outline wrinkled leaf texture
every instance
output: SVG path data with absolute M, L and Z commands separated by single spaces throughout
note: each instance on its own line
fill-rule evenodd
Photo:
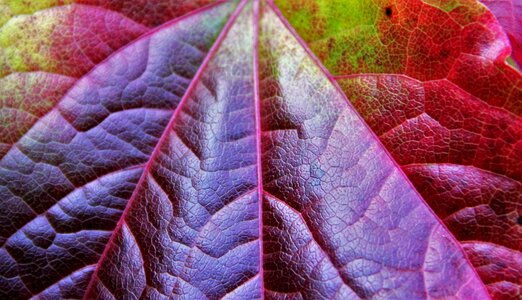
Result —
M 292 1 L 277 3 L 283 14 L 272 2 L 243 2 L 107 1 L 43 1 L 40 5 L 13 4 L 2 8 L 8 16 L 32 12 L 3 21 L 0 31 L 0 158 L 0 294 L 2 298 L 179 299 L 344 299 L 507 298 L 520 297 L 521 243 L 521 75 L 504 63 L 510 52 L 508 39 L 491 13 L 473 1 L 410 1 L 383 1 L 343 1 L 338 4 L 366 6 L 361 16 L 338 15 L 330 2 L 307 2 L 303 8 Z M 370 23 L 339 32 L 350 18 Z

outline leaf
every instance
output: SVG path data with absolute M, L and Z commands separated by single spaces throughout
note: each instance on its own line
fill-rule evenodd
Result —
M 280 298 L 284 297 L 323 298 L 425 298 L 429 297 L 488 298 L 487 292 L 458 243 L 435 216 L 341 92 L 274 11 L 274 6 L 243 1 L 220 30 L 233 5 L 229 3 L 216 5 L 147 34 L 102 62 L 80 80 L 16 142 L 0 161 L 0 220 L 3 246 L 0 252 L 0 293 L 6 298 L 79 298 L 162 298 Z
M 349 1 L 308 3 L 301 9 L 292 1 L 280 3 L 282 12 L 328 68 L 353 104 L 403 169 L 417 189 L 450 230 L 462 243 L 493 296 L 498 299 L 519 298 L 522 283 L 521 278 L 499 270 L 512 258 L 519 262 L 522 258 L 522 229 L 520 216 L 522 211 L 522 123 L 520 107 L 522 99 L 522 75 L 504 62 L 511 51 L 508 40 L 490 12 L 472 1 L 418 1 L 410 0 L 390 4 L 386 1 L 357 2 Z M 483 262 L 497 263 L 500 267 L 483 268 Z M 519 271 L 518 263 L 511 270 Z
M 519 67 L 522 63 L 522 23 L 520 20 L 520 16 L 522 13 L 522 2 L 519 0 L 481 0 L 481 2 L 489 8 L 496 17 L 505 30 L 511 43 L 513 50 L 512 56 Z

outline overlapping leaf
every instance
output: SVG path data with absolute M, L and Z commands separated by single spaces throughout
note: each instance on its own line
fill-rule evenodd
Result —
M 179 298 L 184 299 L 217 298 L 404 299 L 453 297 L 467 299 L 488 298 L 485 287 L 456 240 L 432 212 L 332 80 L 271 3 L 244 2 L 215 4 L 175 21 L 136 40 L 101 63 L 104 55 L 91 59 L 112 39 L 103 39 L 104 44 L 79 44 L 82 51 L 62 60 L 50 52 L 40 52 L 8 38 L 5 72 L 39 70 L 61 74 L 39 73 L 14 74 L 3 79 L 5 133 L 0 164 L 0 220 L 2 231 L 0 258 L 0 295 L 10 298 Z M 469 3 L 453 7 L 437 2 L 437 7 L 422 4 L 416 20 L 428 34 L 439 9 L 447 10 L 458 27 L 448 25 L 441 38 L 434 34 L 432 44 L 442 62 L 421 69 L 419 56 L 435 55 L 413 42 L 407 54 L 404 68 L 392 69 L 410 76 L 380 75 L 343 76 L 339 82 L 382 141 L 401 163 L 413 161 L 403 168 L 459 240 L 479 238 L 489 243 L 464 243 L 465 250 L 495 296 L 512 296 L 517 287 L 517 270 L 521 264 L 505 264 L 519 258 L 520 234 L 512 219 L 520 208 L 519 112 L 517 106 L 518 73 L 504 64 L 506 40 L 492 16 Z M 384 71 L 404 54 L 392 42 L 372 49 L 362 41 L 379 35 L 381 28 L 399 41 L 412 20 L 399 17 L 401 27 L 384 22 L 404 11 L 414 14 L 415 1 L 400 2 L 397 7 L 347 1 L 348 5 L 362 5 L 357 20 L 337 16 L 350 24 L 361 24 L 379 8 L 384 21 L 363 37 L 349 32 L 337 40 L 342 24 L 328 23 L 336 18 L 314 20 L 315 28 L 330 36 L 328 42 L 311 40 L 312 50 L 328 48 L 321 57 L 330 68 Z M 451 61 L 454 29 L 474 31 L 464 36 L 483 46 L 452 60 L 457 67 L 448 80 L 439 78 Z M 485 67 L 498 70 L 498 74 L 485 73 L 494 84 L 492 90 L 469 89 L 464 77 L 469 62 L 477 58 Z M 100 3 L 131 17 L 134 5 L 124 1 Z M 369 47 L 353 55 L 345 49 L 335 54 L 346 41 Z M 129 30 L 144 28 L 157 21 L 138 15 Z M 507 86 L 500 78 L 512 80 L 510 94 L 492 94 Z M 292 1 L 281 6 L 294 22 Z M 462 227 L 462 220 L 480 221 L 477 226 Z M 54 36 L 43 36 L 41 42 L 60 41 Z M 46 27 L 36 22 L 24 32 Z M 307 22 L 306 8 L 296 19 Z M 486 30 L 474 26 L 482 21 L 490 25 Z M 71 76 L 79 76 L 94 66 L 93 70 L 77 81 Z M 100 24 L 81 24 L 78 28 L 94 28 Z M 415 121 L 405 127 L 404 117 Z M 480 236 L 477 228 L 489 229 Z
M 491 10 L 505 30 L 511 43 L 513 52 L 512 54 L 513 58 L 520 68 L 522 64 L 522 20 L 520 16 L 522 15 L 522 1 L 518 0 L 479 0 Z

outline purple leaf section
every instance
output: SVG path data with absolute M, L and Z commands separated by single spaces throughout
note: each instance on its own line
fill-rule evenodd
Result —
M 117 53 L 76 82 L 64 98 L 28 130 L 0 160 L 0 266 L 0 298 L 25 298 L 42 293 L 51 298 L 76 298 L 81 296 L 122 212 L 138 181 L 145 165 L 154 149 L 172 114 L 234 5 L 226 3 L 214 6 L 175 21 L 145 36 Z
M 216 299 L 226 296 L 233 299 L 239 294 L 252 298 L 260 298 L 258 223 L 259 215 L 256 170 L 256 145 L 253 96 L 253 22 L 251 5 L 243 9 L 239 7 L 215 43 L 185 96 L 173 115 L 171 121 L 148 166 L 125 214 L 116 230 L 116 236 L 130 236 L 123 247 L 118 241 L 109 244 L 91 284 L 86 298 L 115 299 L 120 294 L 136 293 L 136 298 L 151 298 L 174 297 L 182 299 Z M 114 272 L 119 268 L 125 267 L 120 262 L 130 255 L 133 248 L 140 248 L 146 272 L 143 276 L 124 271 Z M 129 281 L 129 277 L 135 278 L 136 282 Z

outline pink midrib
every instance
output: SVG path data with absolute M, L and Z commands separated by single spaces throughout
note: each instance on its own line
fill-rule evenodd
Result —
M 258 189 L 258 232 L 259 246 L 259 275 L 261 287 L 261 299 L 264 299 L 264 276 L 263 259 L 264 255 L 263 246 L 263 197 L 264 199 L 263 192 L 264 190 L 263 185 L 263 181 L 261 149 L 261 139 L 262 135 L 261 120 L 261 105 L 259 89 L 258 49 L 259 35 L 259 1 L 255 0 L 253 8 L 254 35 L 253 52 L 254 92 L 255 111 L 256 133 L 256 150 Z

